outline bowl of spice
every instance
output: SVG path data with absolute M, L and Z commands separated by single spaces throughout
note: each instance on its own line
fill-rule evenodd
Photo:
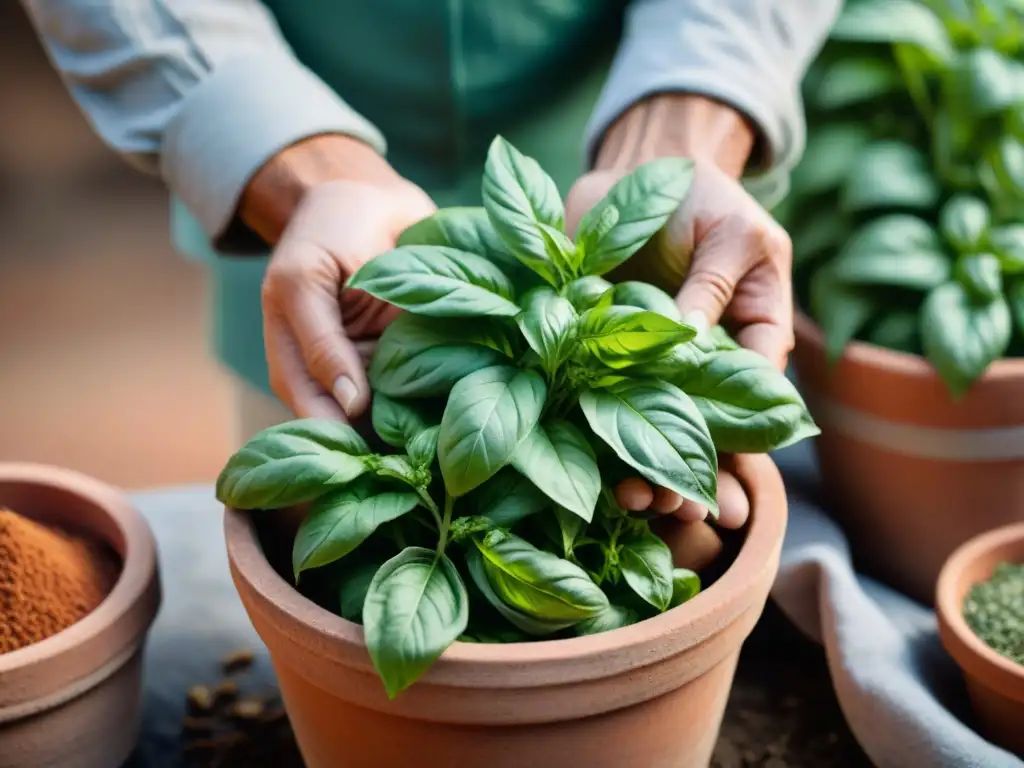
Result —
M 982 733 L 995 743 L 1024 758 L 1024 522 L 999 528 L 971 539 L 954 552 L 946 562 L 938 580 L 936 605 L 942 644 L 962 669 L 974 713 Z
M 4 768 L 117 768 L 129 758 L 137 739 L 141 706 L 141 657 L 145 638 L 160 603 L 155 543 L 147 524 L 120 493 L 103 483 L 71 471 L 41 465 L 0 463 L 0 765 Z

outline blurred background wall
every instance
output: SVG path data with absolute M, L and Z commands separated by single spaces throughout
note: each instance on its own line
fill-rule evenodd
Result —
M 128 488 L 212 480 L 231 447 L 233 419 L 228 381 L 208 352 L 205 334 L 206 313 L 203 270 L 174 254 L 169 242 L 167 197 L 158 181 L 138 174 L 97 140 L 54 74 L 17 3 L 0 3 L 0 461 L 25 460 L 53 463 L 81 470 Z

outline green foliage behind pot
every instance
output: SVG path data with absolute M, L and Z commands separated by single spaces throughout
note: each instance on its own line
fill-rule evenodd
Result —
M 693 163 L 675 158 L 651 162 L 617 183 L 581 223 L 575 242 L 564 233 L 563 206 L 553 183 L 535 162 L 498 138 L 489 152 L 483 186 L 483 209 L 444 209 L 401 234 L 398 247 L 365 264 L 348 284 L 406 310 L 383 334 L 369 368 L 373 429 L 396 453 L 375 455 L 350 426 L 327 421 L 299 420 L 264 430 L 232 457 L 217 481 L 217 498 L 236 509 L 267 509 L 312 502 L 293 544 L 295 580 L 310 569 L 337 568 L 338 614 L 363 624 L 369 653 L 391 697 L 408 687 L 455 641 L 510 642 L 613 630 L 669 610 L 700 591 L 697 574 L 673 567 L 671 552 L 645 521 L 618 507 L 612 488 L 633 473 L 716 511 L 718 452 L 766 452 L 818 433 L 795 387 L 763 357 L 737 347 L 720 328 L 698 329 L 683 322 L 672 298 L 645 282 L 612 285 L 600 277 L 628 259 L 662 227 L 689 190 Z
M 803 85 L 808 118 L 808 149 L 793 175 L 791 195 L 778 214 L 793 236 L 799 300 L 823 328 L 832 359 L 854 338 L 927 357 L 956 398 L 962 395 L 993 361 L 1009 354 L 1024 354 L 1024 63 L 1024 4 L 1007 0 L 849 0 Z

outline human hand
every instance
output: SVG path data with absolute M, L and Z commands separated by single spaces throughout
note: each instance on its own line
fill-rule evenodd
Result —
M 370 395 L 364 364 L 353 342 L 377 337 L 399 310 L 360 291 L 344 289 L 345 280 L 366 262 L 393 247 L 402 230 L 437 210 L 431 200 L 419 187 L 401 178 L 371 147 L 349 137 L 329 136 L 310 139 L 284 151 L 254 177 L 243 200 L 243 219 L 269 242 L 276 243 L 263 281 L 264 340 L 272 390 L 298 416 L 349 420 L 366 410 Z M 291 200 L 291 212 L 279 208 Z

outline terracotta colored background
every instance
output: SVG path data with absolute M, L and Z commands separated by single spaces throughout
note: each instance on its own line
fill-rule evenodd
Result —
M 204 329 L 206 318 L 202 269 L 179 258 L 169 246 L 167 198 L 159 183 L 132 170 L 95 138 L 48 64 L 17 3 L 0 3 L 0 437 L 0 461 L 16 459 L 51 462 L 82 470 L 130 488 L 213 479 L 230 448 L 232 416 L 229 381 L 207 353 Z

